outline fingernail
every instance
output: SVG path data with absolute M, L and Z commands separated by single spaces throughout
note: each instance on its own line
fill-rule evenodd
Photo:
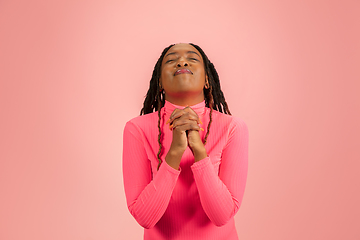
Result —
M 172 123 L 169 127 L 170 130 L 172 130 L 173 125 Z
M 200 124 L 203 124 L 200 118 L 199 120 Z
M 204 131 L 204 129 L 202 128 L 199 129 L 202 131 Z
M 170 123 L 170 117 L 166 122 L 166 124 Z

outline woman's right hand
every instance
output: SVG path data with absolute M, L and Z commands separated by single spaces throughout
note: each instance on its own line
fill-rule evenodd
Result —
M 169 150 L 165 158 L 166 162 L 172 167 L 176 169 L 179 169 L 181 158 L 188 145 L 187 131 L 192 130 L 199 131 L 200 129 L 199 125 L 200 121 L 198 115 L 189 107 L 182 109 L 175 109 L 172 113 L 168 122 L 170 126 L 169 126 L 173 133 L 172 142 Z

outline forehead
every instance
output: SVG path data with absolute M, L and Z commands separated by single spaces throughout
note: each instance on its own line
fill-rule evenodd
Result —
M 198 50 L 193 46 L 189 44 L 185 43 L 180 43 L 173 46 L 169 49 L 165 55 L 166 57 L 169 54 L 173 53 L 177 53 L 181 54 L 182 53 L 194 52 L 197 53 L 202 59 L 202 57 Z

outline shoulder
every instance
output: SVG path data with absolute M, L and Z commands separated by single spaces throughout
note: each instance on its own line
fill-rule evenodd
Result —
M 133 132 L 144 132 L 144 130 L 155 124 L 157 126 L 156 122 L 158 121 L 158 112 L 154 112 L 152 113 L 147 114 L 139 116 L 138 116 L 128 121 L 125 126 L 124 131 L 128 131 L 130 130 Z
M 248 133 L 248 129 L 247 125 L 243 119 L 241 118 L 226 114 L 220 112 L 215 110 L 213 110 L 213 124 L 220 128 L 226 128 L 229 134 L 239 133 L 240 132 L 247 135 Z
M 144 125 L 145 125 L 150 121 L 157 121 L 158 119 L 158 111 L 150 113 L 144 115 L 138 116 L 134 118 L 133 118 L 126 123 L 131 123 L 139 126 Z
M 244 128 L 247 128 L 247 126 L 245 122 L 242 118 L 236 117 L 235 116 L 222 113 L 216 110 L 213 110 L 213 120 L 214 120 L 219 124 L 223 125 L 236 126 Z

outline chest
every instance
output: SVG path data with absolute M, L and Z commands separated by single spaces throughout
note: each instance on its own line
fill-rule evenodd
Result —
M 160 145 L 158 140 L 159 136 L 159 129 L 156 122 L 151 124 L 152 127 L 147 128 L 148 131 L 145 135 L 145 142 L 147 151 L 148 161 L 150 161 L 151 168 L 153 174 L 156 174 L 159 161 L 158 162 L 157 154 L 161 148 L 160 158 L 163 163 L 171 145 L 173 137 L 173 132 L 170 130 L 165 118 L 160 121 L 160 127 L 161 131 L 160 138 Z M 227 133 L 227 125 L 216 124 L 212 123 L 205 147 L 206 151 L 213 165 L 216 172 L 218 172 L 221 161 L 222 152 L 226 144 L 228 138 Z M 191 166 L 194 162 L 194 157 L 192 152 L 190 148 L 188 147 L 183 154 L 180 165 L 183 174 L 191 172 Z M 201 126 L 205 130 L 199 132 L 201 138 L 203 142 L 206 134 L 209 129 L 207 128 L 208 124 L 208 119 L 202 119 L 203 125 Z

